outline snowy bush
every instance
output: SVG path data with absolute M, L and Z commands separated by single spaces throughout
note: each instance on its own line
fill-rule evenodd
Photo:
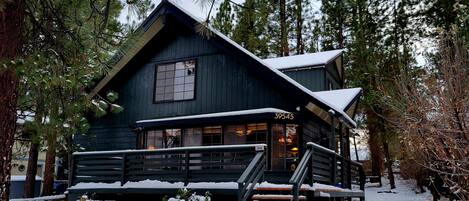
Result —
M 163 201 L 211 201 L 211 197 L 210 199 L 211 194 L 207 191 L 204 196 L 200 195 L 197 195 L 195 192 L 193 193 L 189 190 L 185 188 L 184 189 L 180 189 L 176 192 L 176 196 L 175 197 L 167 198 L 168 197 L 163 198 Z

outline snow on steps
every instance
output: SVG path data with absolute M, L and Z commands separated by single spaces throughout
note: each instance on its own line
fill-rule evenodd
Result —
M 293 200 L 293 195 L 287 195 L 269 194 L 256 194 L 252 196 L 252 200 L 254 201 L 263 200 Z M 306 196 L 298 196 L 299 200 L 306 200 Z

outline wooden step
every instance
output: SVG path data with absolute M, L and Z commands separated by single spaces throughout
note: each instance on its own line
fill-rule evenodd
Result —
M 287 195 L 269 194 L 256 194 L 252 196 L 252 200 L 254 201 L 265 200 L 293 200 L 293 195 Z M 306 196 L 299 195 L 301 196 L 297 197 L 300 199 L 298 200 L 306 200 Z
M 291 185 L 290 187 L 256 187 L 255 190 L 258 191 L 291 191 L 292 189 Z M 299 191 L 307 191 L 311 189 L 307 187 L 303 187 L 299 189 L 301 190 Z
M 260 191 L 291 191 L 293 187 L 293 185 L 289 184 L 270 184 L 266 185 L 260 184 L 262 185 L 256 186 L 255 190 Z M 300 191 L 307 191 L 311 190 L 311 189 L 310 185 L 304 184 L 303 184 L 300 189 Z

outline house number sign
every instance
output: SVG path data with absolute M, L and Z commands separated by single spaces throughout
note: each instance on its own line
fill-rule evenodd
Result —
M 274 119 L 283 120 L 287 120 L 285 119 L 292 120 L 295 118 L 293 113 L 275 113 Z

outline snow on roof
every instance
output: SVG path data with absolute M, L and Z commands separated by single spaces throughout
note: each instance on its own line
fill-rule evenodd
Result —
M 303 67 L 316 66 L 325 65 L 338 57 L 344 51 L 341 49 L 335 50 L 313 53 L 308 53 L 306 54 L 289 56 L 265 59 L 263 61 L 269 65 L 277 69 L 283 69 L 299 67 Z
M 66 196 L 65 194 L 59 194 L 61 195 L 46 196 L 31 198 L 22 198 L 14 199 L 10 199 L 10 201 L 44 201 L 59 200 L 63 200 L 67 197 Z
M 360 93 L 362 89 L 360 88 L 350 88 L 348 89 L 342 89 L 325 91 L 312 92 L 316 95 L 322 99 L 322 100 L 326 101 L 335 106 L 335 107 L 344 111 L 346 108 L 355 98 Z
M 305 93 L 329 107 L 337 112 L 349 123 L 354 127 L 356 127 L 356 123 L 342 110 L 329 103 L 318 96 L 308 89 L 291 78 L 274 67 L 273 67 L 266 62 L 261 59 L 232 40 L 214 28 L 210 25 L 208 25 L 208 29 L 212 32 L 241 51 L 248 55 L 252 58 L 265 66 L 280 77 L 284 79 L 292 84 L 301 90 Z M 174 0 L 170 0 L 166 2 L 168 2 L 198 22 L 201 23 L 204 21 L 199 18 L 193 15 L 189 12 L 177 4 L 172 2 Z
M 153 122 L 170 121 L 179 120 L 190 119 L 207 118 L 220 117 L 231 116 L 246 115 L 251 114 L 272 113 L 287 113 L 289 112 L 280 109 L 272 108 L 263 108 L 259 109 L 254 109 L 246 110 L 234 111 L 226 112 L 212 113 L 196 115 L 183 116 L 166 118 L 153 119 L 143 120 L 136 121 L 136 123 L 146 123 Z
M 26 179 L 26 175 L 11 175 L 11 181 L 25 181 Z M 38 176 L 37 177 L 36 175 L 35 180 L 42 180 L 42 178 Z
M 17 110 L 17 119 L 16 123 L 20 125 L 24 124 L 26 122 L 30 122 L 34 121 L 34 119 L 35 113 L 33 112 L 27 111 L 23 111 Z

